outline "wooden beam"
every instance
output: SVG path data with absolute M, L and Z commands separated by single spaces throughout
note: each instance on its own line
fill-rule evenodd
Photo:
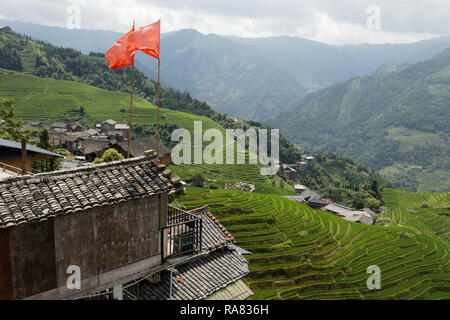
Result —
M 22 147 L 22 175 L 25 175 L 27 172 L 27 158 L 26 143 L 26 139 L 24 138 L 23 137 L 21 141 Z

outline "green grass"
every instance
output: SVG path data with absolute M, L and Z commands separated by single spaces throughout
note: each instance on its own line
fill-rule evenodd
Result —
M 13 97 L 17 116 L 27 121 L 31 120 L 44 122 L 46 124 L 50 124 L 55 121 L 61 121 L 67 112 L 83 106 L 88 116 L 89 123 L 93 124 L 110 118 L 120 123 L 128 123 L 130 98 L 129 94 L 96 88 L 79 82 L 41 78 L 27 74 L 7 72 L 3 70 L 0 74 L 0 91 L 3 97 Z M 224 129 L 209 118 L 198 116 L 183 112 L 160 108 L 160 124 L 174 123 L 181 127 L 193 132 L 194 121 L 202 121 L 204 129 L 214 128 L 223 131 Z M 132 123 L 139 124 L 156 124 L 156 107 L 139 97 L 133 97 L 133 114 Z M 119 112 L 124 108 L 127 112 Z
M 189 209 L 208 204 L 211 210 L 235 237 L 238 245 L 254 253 L 250 256 L 244 256 L 249 260 L 250 273 L 244 279 L 255 294 L 254 299 L 450 299 L 450 270 L 448 254 L 449 236 L 449 217 L 444 215 L 442 206 L 450 203 L 450 193 L 414 193 L 391 189 L 384 190 L 389 210 L 380 217 L 381 221 L 389 222 L 389 226 L 380 225 L 370 226 L 349 222 L 326 212 L 314 210 L 306 206 L 273 194 L 247 193 L 235 191 L 188 188 L 187 193 L 176 200 L 177 204 Z M 366 284 L 368 276 L 366 270 L 369 265 L 378 265 L 381 269 L 381 290 L 368 290 Z M 425 203 L 429 208 L 422 208 Z
M 9 97 L 14 99 L 16 116 L 26 121 L 40 121 L 48 125 L 57 121 L 64 121 L 66 117 L 72 113 L 77 113 L 80 106 L 84 107 L 87 116 L 82 121 L 91 127 L 96 123 L 109 119 L 112 119 L 120 123 L 128 123 L 129 94 L 101 89 L 79 82 L 41 78 L 31 75 L 0 69 L 0 93 L 2 97 Z M 200 173 L 206 177 L 210 177 L 208 183 L 214 182 L 223 189 L 225 182 L 235 182 L 239 181 L 256 183 L 256 191 L 263 193 L 292 194 L 290 187 L 279 179 L 260 175 L 260 165 L 243 164 L 245 165 L 230 164 L 218 165 L 214 164 L 210 165 L 205 164 L 197 165 L 170 166 L 173 171 L 183 179 L 188 179 L 196 173 Z M 194 137 L 194 121 L 201 121 L 203 130 L 217 129 L 225 135 L 225 129 L 209 118 L 174 110 L 160 108 L 160 124 L 175 124 L 180 128 L 187 129 Z M 134 97 L 132 124 L 156 124 L 156 107 L 140 97 Z M 246 152 L 246 163 L 248 163 L 248 152 Z M 208 145 L 210 142 L 204 142 L 203 146 Z M 224 147 L 224 162 L 226 157 Z

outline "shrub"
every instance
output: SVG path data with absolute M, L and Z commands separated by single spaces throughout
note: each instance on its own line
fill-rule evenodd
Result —
M 198 187 L 203 187 L 205 180 L 205 179 L 200 173 L 196 173 L 191 179 L 192 185 Z
M 93 162 L 94 164 L 106 162 L 111 162 L 121 160 L 125 159 L 124 158 L 122 154 L 121 154 L 116 150 L 112 148 L 108 149 L 107 149 L 100 158 L 95 158 Z

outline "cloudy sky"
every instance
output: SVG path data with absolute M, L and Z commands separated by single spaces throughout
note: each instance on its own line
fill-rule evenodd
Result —
M 128 31 L 134 18 L 138 27 L 162 18 L 162 32 L 191 28 L 206 34 L 210 33 L 248 37 L 261 37 L 285 35 L 296 36 L 332 44 L 365 43 L 401 43 L 412 42 L 444 35 L 450 35 L 450 0 L 444 0 L 259 0 L 94 0 L 0 0 L 0 19 L 16 20 L 60 27 L 78 26 L 84 29 L 102 29 L 123 32 Z

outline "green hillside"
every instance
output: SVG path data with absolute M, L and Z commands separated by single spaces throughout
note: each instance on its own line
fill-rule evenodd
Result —
M 234 191 L 189 188 L 186 194 L 175 200 L 175 204 L 189 209 L 208 204 L 212 212 L 233 235 L 239 245 L 255 254 L 246 257 L 249 261 L 250 273 L 245 279 L 255 294 L 254 299 L 450 299 L 450 276 L 448 230 L 450 231 L 449 210 L 441 207 L 450 203 L 450 193 L 412 193 L 391 189 L 385 191 L 389 209 L 382 219 L 390 222 L 388 228 L 383 225 L 369 226 L 351 222 L 322 211 L 317 211 L 296 202 L 274 195 L 252 194 Z M 369 275 L 365 272 L 370 265 L 378 265 L 381 270 L 381 290 L 367 290 L 366 282 Z M 430 208 L 421 208 L 426 203 Z
M 320 89 L 338 81 L 346 81 L 352 77 L 370 74 L 384 64 L 414 63 L 430 58 L 450 46 L 450 38 L 443 37 L 407 44 L 366 44 L 337 46 L 291 36 L 255 38 L 232 37 L 201 33 L 191 29 L 161 34 L 161 78 L 164 84 L 188 91 L 197 98 L 206 101 L 216 109 L 231 115 L 250 119 L 261 120 L 276 116 L 280 110 L 284 110 L 292 103 L 306 94 Z M 120 37 L 121 33 L 103 30 L 68 29 L 14 21 L 0 20 L 0 25 L 8 25 L 17 32 L 60 46 L 74 48 L 84 53 L 95 52 L 105 52 L 114 41 Z M 136 57 L 137 66 L 147 76 L 154 79 L 157 68 L 155 59 L 143 54 Z
M 293 141 L 304 148 L 346 155 L 377 170 L 392 181 L 399 187 L 415 191 L 447 191 L 450 187 L 450 143 L 449 145 L 450 119 L 449 107 L 450 101 L 450 48 L 432 59 L 409 66 L 393 72 L 352 79 L 347 82 L 338 84 L 308 96 L 267 123 L 273 127 L 277 127 Z
M 60 48 L 13 33 L 0 33 L 0 48 L 15 53 L 0 62 L 6 68 L 21 64 L 23 72 L 0 69 L 0 90 L 3 96 L 14 98 L 17 115 L 24 120 L 40 120 L 47 124 L 63 120 L 69 123 L 77 122 L 86 127 L 91 127 L 96 123 L 110 118 L 123 123 L 128 122 L 130 69 L 109 70 L 103 54 L 84 55 L 74 49 Z M 323 154 L 318 157 L 314 169 L 302 175 L 301 182 L 315 189 L 323 189 L 326 195 L 339 197 L 344 202 L 355 202 L 366 206 L 372 197 L 379 199 L 376 192 L 370 195 L 365 188 L 377 180 L 380 190 L 384 184 L 380 178 L 365 168 L 353 163 L 350 159 Z M 254 121 L 237 120 L 215 110 L 205 103 L 191 97 L 188 92 L 182 92 L 166 87 L 161 87 L 161 125 L 162 141 L 170 146 L 175 145 L 170 140 L 171 133 L 174 128 L 187 128 L 192 135 L 194 120 L 202 120 L 204 129 L 215 128 L 222 132 L 226 129 L 270 128 Z M 269 177 L 260 175 L 260 165 L 225 165 L 193 165 L 173 166 L 172 169 L 182 178 L 189 181 L 195 174 L 201 174 L 206 180 L 204 186 L 223 188 L 226 182 L 240 181 L 256 183 L 256 191 L 264 193 L 291 194 L 293 182 L 289 182 L 281 175 Z M 136 68 L 135 73 L 135 94 L 133 110 L 133 134 L 143 134 L 153 132 L 156 119 L 156 110 L 154 106 L 156 99 L 156 83 L 146 77 Z M 280 160 L 284 163 L 294 163 L 300 160 L 302 152 L 281 134 L 280 139 Z
M 60 121 L 66 118 L 70 121 L 71 113 L 79 113 L 80 106 L 84 107 L 86 115 L 83 119 L 84 123 L 91 126 L 100 121 L 112 119 L 122 123 L 128 123 L 130 98 L 129 94 L 116 91 L 110 91 L 93 87 L 83 83 L 73 81 L 59 80 L 48 78 L 40 78 L 33 75 L 14 72 L 0 69 L 0 88 L 2 96 L 14 99 L 16 114 L 25 121 L 41 121 L 48 125 L 56 121 Z M 190 114 L 185 112 L 160 108 L 160 120 L 162 124 L 173 123 L 180 127 L 193 131 L 193 124 L 195 120 L 203 122 L 203 128 L 214 128 L 222 130 L 224 129 L 209 118 Z M 133 103 L 133 123 L 140 124 L 149 124 L 156 123 L 156 107 L 140 97 L 135 97 Z
M 129 95 L 125 93 L 110 91 L 93 87 L 83 83 L 45 78 L 41 78 L 31 75 L 0 69 L 0 80 L 1 96 L 13 98 L 17 116 L 25 121 L 41 121 L 48 125 L 55 121 L 68 120 L 74 113 L 79 117 L 79 107 L 83 106 L 86 114 L 81 122 L 87 126 L 92 126 L 96 123 L 108 119 L 112 119 L 122 123 L 128 123 L 129 113 L 120 111 L 129 109 Z M 208 176 L 212 175 L 216 178 L 211 180 L 217 182 L 223 187 L 225 182 L 240 181 L 266 183 L 272 182 L 268 177 L 260 175 L 260 165 L 185 165 L 172 167 L 182 178 L 187 179 L 198 172 Z M 194 121 L 202 121 L 202 126 L 204 130 L 213 128 L 225 132 L 224 128 L 209 118 L 179 111 L 161 108 L 160 113 L 161 124 L 172 124 L 180 128 L 185 128 L 193 135 Z M 156 107 L 139 97 L 135 97 L 133 104 L 133 125 L 146 125 L 156 123 Z M 291 192 L 275 189 L 272 191 L 289 194 Z M 283 188 L 282 179 L 277 179 L 277 184 Z

